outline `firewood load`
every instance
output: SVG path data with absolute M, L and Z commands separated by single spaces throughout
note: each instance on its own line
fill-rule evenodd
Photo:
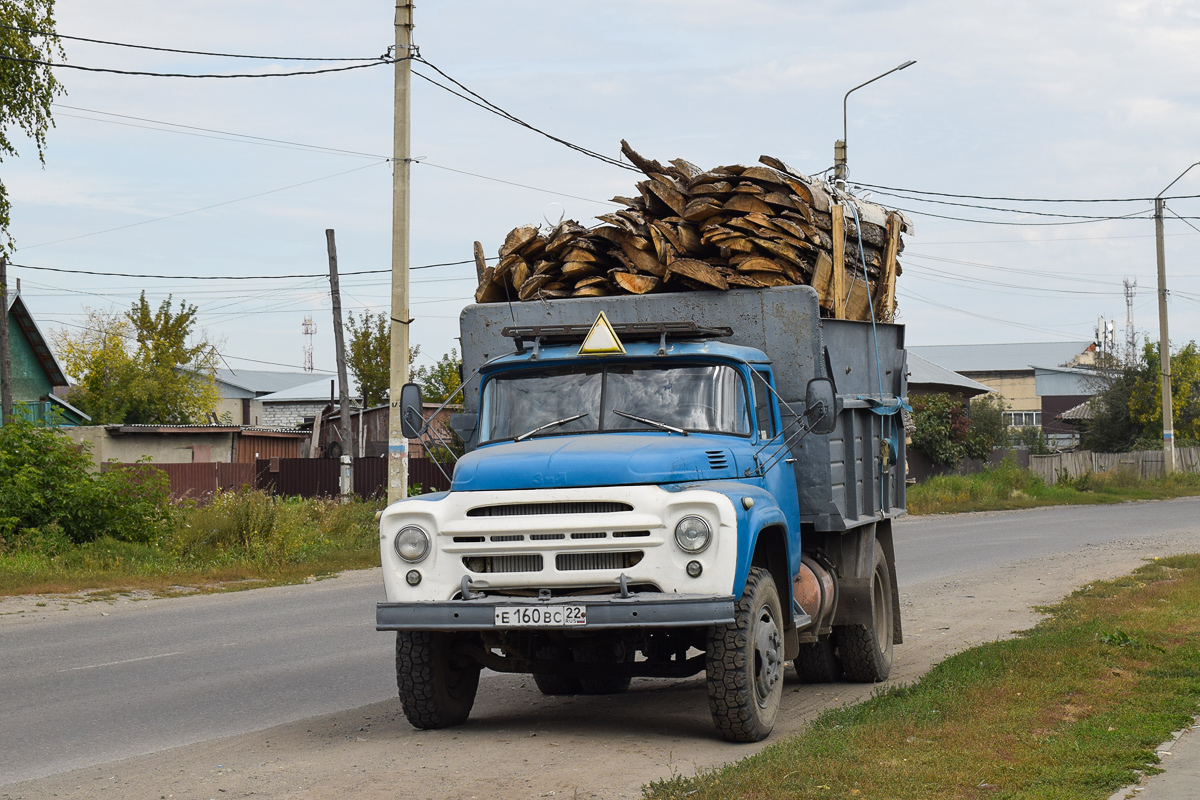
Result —
M 475 258 L 479 282 L 475 297 L 478 303 L 527 301 L 657 292 L 706 291 L 805 284 L 816 289 L 824 316 L 865 320 L 892 321 L 895 311 L 895 281 L 901 270 L 897 257 L 903 249 L 902 232 L 912 233 L 913 225 L 904 214 L 851 197 L 794 170 L 778 159 L 763 155 L 756 166 L 722 166 L 705 171 L 680 158 L 665 164 L 641 156 L 622 140 L 622 153 L 648 177 L 637 183 L 638 197 L 613 197 L 625 209 L 597 216 L 603 224 L 590 229 L 568 219 L 544 232 L 539 226 L 521 226 L 508 233 L 495 266 L 487 266 L 482 245 L 475 242 Z

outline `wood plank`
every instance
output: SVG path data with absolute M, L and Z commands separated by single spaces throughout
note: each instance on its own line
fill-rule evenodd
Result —
M 897 269 L 897 259 L 900 237 L 901 220 L 897 214 L 891 212 L 888 217 L 887 232 L 887 244 L 885 252 L 882 277 L 878 282 L 875 300 L 877 321 L 891 322 L 894 318 L 895 310 L 895 296 Z
M 473 244 L 473 252 L 477 276 L 477 281 L 482 282 L 483 274 L 487 266 L 482 243 L 476 240 Z
M 844 209 L 839 202 L 831 207 L 832 225 L 833 253 L 832 260 L 832 279 L 830 283 L 831 303 L 831 309 L 835 319 L 846 319 L 845 254 L 845 230 Z

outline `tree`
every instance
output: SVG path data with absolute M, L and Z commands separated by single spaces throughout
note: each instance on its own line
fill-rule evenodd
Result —
M 68 397 L 98 424 L 183 424 L 202 421 L 214 410 L 219 398 L 212 372 L 218 359 L 214 346 L 204 338 L 189 344 L 196 321 L 197 308 L 180 300 L 178 312 L 173 311 L 170 296 L 153 312 L 143 293 L 124 316 L 87 309 L 87 323 L 77 335 L 61 329 L 53 338 L 66 369 L 79 381 Z
M 1161 364 L 1158 343 L 1147 342 L 1137 363 L 1108 371 L 1101 387 L 1091 402 L 1091 418 L 1082 436 L 1082 444 L 1085 448 L 1102 452 L 1124 452 L 1133 449 L 1149 449 L 1161 447 L 1162 438 Z M 1200 441 L 1200 350 L 1194 340 L 1171 356 L 1173 420 L 1176 444 Z
M 347 318 L 346 327 L 349 332 L 346 359 L 347 367 L 358 384 L 365 408 L 375 407 L 386 401 L 390 384 L 390 332 L 387 315 L 381 313 L 376 315 L 366 311 L 357 321 L 352 311 Z
M 47 131 L 53 126 L 51 106 L 55 97 L 65 94 L 65 90 L 54 76 L 49 64 L 55 57 L 66 58 L 58 38 L 54 37 L 54 0 L 0 0 L 0 67 L 0 163 L 5 156 L 14 157 L 18 154 L 11 135 L 18 132 L 33 141 L 40 162 L 44 164 Z M 0 179 L 0 255 L 11 253 L 13 243 L 8 231 L 10 220 L 10 204 L 5 184 Z
M 460 373 L 462 362 L 455 348 L 452 348 L 449 353 L 444 354 L 433 366 L 418 366 L 412 370 L 412 380 L 421 385 L 423 398 L 428 401 L 442 403 L 457 391 L 461 383 Z
M 358 385 L 366 407 L 372 407 L 385 402 L 390 386 L 390 331 L 387 315 L 367 312 L 356 319 L 353 313 L 348 314 L 346 325 L 349 332 L 346 359 L 348 368 Z M 460 382 L 459 372 L 461 361 L 456 349 L 452 349 L 431 366 L 411 366 L 410 380 L 421 385 L 424 400 L 440 403 L 458 389 Z M 410 365 L 416 361 L 420 353 L 420 346 L 410 348 Z
M 985 458 L 992 448 L 1005 446 L 1009 444 L 1008 430 L 1004 418 L 1006 407 L 1003 397 L 997 394 L 991 393 L 972 398 L 970 405 L 970 430 L 969 439 L 975 452 L 969 453 L 972 457 Z M 982 455 L 975 454 L 982 451 Z

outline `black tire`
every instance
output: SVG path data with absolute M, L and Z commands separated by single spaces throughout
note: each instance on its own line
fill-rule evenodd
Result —
M 573 676 L 549 673 L 533 673 L 534 681 L 542 694 L 551 696 L 572 695 L 582 693 L 579 679 Z M 566 662 L 572 661 L 571 652 L 556 644 L 549 644 L 541 647 L 536 650 L 534 655 L 536 659 Z
M 577 663 L 594 664 L 618 664 L 632 661 L 633 653 L 627 651 L 623 644 L 618 644 L 575 648 L 573 657 Z M 601 677 L 579 678 L 578 682 L 583 695 L 608 695 L 624 693 L 632 683 L 630 676 L 608 675 Z
M 799 680 L 805 683 L 829 683 L 839 680 L 843 672 L 841 663 L 836 652 L 836 645 L 831 636 L 827 635 L 820 637 L 816 643 L 801 643 L 793 663 Z
M 778 591 L 769 573 L 762 568 L 752 568 L 742 596 L 736 605 L 734 624 L 709 627 L 706 658 L 707 685 L 711 712 L 717 728 L 724 739 L 735 742 L 755 742 L 764 739 L 770 734 L 781 703 L 784 667 L 783 620 Z
M 871 620 L 869 625 L 858 624 L 834 627 L 841 662 L 846 676 L 851 681 L 869 683 L 878 682 L 888 679 L 893 659 L 893 588 L 891 572 L 881 545 L 876 541 L 874 549 L 874 565 L 871 584 Z
M 434 729 L 454 726 L 466 720 L 474 703 L 479 681 L 480 665 L 469 657 L 452 653 L 454 635 L 442 632 L 398 631 L 396 646 L 396 668 L 398 692 L 406 718 L 415 727 L 422 729 Z

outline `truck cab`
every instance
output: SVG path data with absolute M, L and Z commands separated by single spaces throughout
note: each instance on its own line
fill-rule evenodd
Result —
M 769 734 L 780 705 L 786 662 L 794 660 L 802 678 L 828 679 L 856 671 L 874 681 L 887 676 L 897 619 L 889 534 L 883 549 L 874 534 L 852 536 L 859 551 L 868 537 L 871 551 L 846 553 L 841 538 L 832 553 L 800 491 L 808 479 L 797 456 L 807 440 L 827 436 L 838 426 L 839 400 L 829 376 L 808 377 L 804 399 L 784 399 L 771 357 L 763 349 L 728 341 L 733 329 L 684 322 L 612 325 L 602 311 L 591 325 L 508 327 L 509 352 L 479 360 L 478 381 L 461 428 L 468 450 L 455 467 L 450 491 L 414 497 L 391 505 L 380 517 L 381 552 L 387 600 L 377 608 L 377 628 L 397 631 L 397 681 L 406 716 L 417 727 L 433 728 L 462 723 L 470 713 L 481 669 L 532 673 L 540 690 L 550 695 L 621 693 L 634 677 L 684 677 L 705 671 L 716 728 L 730 741 L 758 741 Z M 838 619 L 838 586 L 847 564 L 859 579 L 864 566 L 875 571 L 846 598 L 874 610 Z M 862 630 L 853 648 L 835 638 L 835 623 L 852 618 Z M 874 666 L 842 666 L 864 647 Z M 411 393 L 403 402 L 419 408 Z

